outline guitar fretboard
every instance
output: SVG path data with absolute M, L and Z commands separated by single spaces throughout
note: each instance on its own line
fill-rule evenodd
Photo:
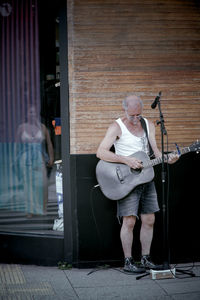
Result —
M 152 160 L 146 161 L 145 162 L 143 165 L 144 168 L 146 168 L 154 166 L 162 163 L 162 157 L 159 157 Z M 174 154 L 178 154 L 179 156 L 183 154 L 185 154 L 191 151 L 190 148 L 191 147 L 187 147 L 171 152 Z M 166 153 L 164 156 L 164 162 L 167 162 L 168 160 L 168 156 Z

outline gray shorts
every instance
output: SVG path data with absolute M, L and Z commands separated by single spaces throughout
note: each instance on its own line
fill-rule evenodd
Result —
M 159 211 L 159 207 L 157 197 L 157 195 L 154 182 L 153 181 L 148 183 L 147 183 L 137 186 L 127 197 L 117 201 L 117 215 L 118 217 L 135 215 L 134 216 L 138 217 L 138 214 L 150 214 Z

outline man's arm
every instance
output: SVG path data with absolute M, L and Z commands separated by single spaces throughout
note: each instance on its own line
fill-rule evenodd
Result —
M 127 156 L 123 156 L 113 153 L 110 149 L 114 143 L 121 134 L 121 130 L 119 126 L 115 121 L 114 123 L 110 125 L 107 131 L 105 136 L 99 146 L 97 152 L 97 157 L 103 160 L 110 162 L 122 163 L 126 164 L 132 168 L 136 169 L 138 168 L 142 168 L 142 164 L 141 161 L 136 158 Z

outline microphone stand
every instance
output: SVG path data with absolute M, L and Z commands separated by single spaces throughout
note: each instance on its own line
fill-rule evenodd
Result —
M 160 125 L 161 135 L 161 139 L 162 167 L 161 171 L 162 189 L 162 222 L 163 242 L 162 248 L 163 254 L 163 263 L 159 268 L 160 272 L 161 270 L 163 271 L 170 270 L 169 261 L 169 250 L 168 229 L 168 204 L 165 197 L 165 189 L 166 175 L 164 159 L 164 135 L 167 135 L 167 132 L 165 128 L 164 122 L 164 118 L 161 109 L 160 99 L 161 93 L 161 91 L 158 98 L 157 96 L 151 107 L 154 109 L 158 104 L 158 108 L 159 106 L 160 121 L 156 121 L 157 125 Z M 137 277 L 137 279 L 139 279 L 150 273 L 145 274 Z
M 160 116 L 160 121 L 157 121 L 157 125 L 160 125 L 161 134 L 162 158 L 162 168 L 161 172 L 162 186 L 162 219 L 163 239 L 163 262 L 162 266 L 159 267 L 159 270 L 168 270 L 170 269 L 169 262 L 169 251 L 168 230 L 168 204 L 165 197 L 165 188 L 166 176 L 164 160 L 164 135 L 167 135 L 167 132 L 165 128 L 164 122 L 164 118 L 161 109 L 160 99 L 161 93 L 160 91 L 159 97 L 156 98 L 156 102 L 152 105 L 153 110 L 158 104 Z M 148 275 L 150 273 L 149 272 L 142 275 L 136 277 L 137 280 Z
M 164 145 L 164 135 L 168 135 L 164 124 L 164 118 L 161 109 L 160 99 L 157 103 L 158 105 L 160 117 L 160 121 L 157 121 L 157 125 L 160 125 L 161 135 L 161 144 L 162 162 L 161 169 L 162 189 L 162 218 L 163 238 L 163 267 L 162 265 L 163 270 L 168 270 L 170 269 L 169 260 L 169 247 L 168 228 L 168 202 L 166 197 L 165 196 L 166 173 L 165 168 L 165 164 Z
M 164 124 L 164 118 L 161 110 L 160 97 L 157 101 L 158 106 L 160 115 L 160 121 L 157 121 L 157 125 L 160 125 L 161 134 L 162 164 L 161 174 L 162 184 L 162 216 L 163 236 L 163 259 L 162 270 L 171 270 L 170 263 L 169 238 L 168 231 L 169 218 L 168 213 L 168 200 L 166 196 L 165 195 L 165 190 L 166 176 L 165 165 L 164 144 L 164 135 L 168 135 Z M 184 270 L 177 268 L 176 267 L 176 272 L 189 275 L 189 276 L 194 277 L 196 276 L 192 271 L 188 270 Z

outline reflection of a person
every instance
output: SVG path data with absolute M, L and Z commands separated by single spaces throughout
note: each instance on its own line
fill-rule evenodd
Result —
M 45 125 L 40 122 L 39 114 L 36 110 L 34 106 L 31 106 L 28 112 L 27 117 L 27 121 L 19 125 L 17 133 L 17 137 L 20 147 L 18 155 L 18 177 L 20 178 L 21 184 L 24 190 L 24 195 L 26 198 L 26 205 L 25 209 L 27 213 L 32 214 L 44 214 L 46 211 L 48 193 L 47 178 L 47 171 L 46 167 L 52 167 L 54 160 L 54 155 L 53 146 L 51 141 L 49 132 Z

